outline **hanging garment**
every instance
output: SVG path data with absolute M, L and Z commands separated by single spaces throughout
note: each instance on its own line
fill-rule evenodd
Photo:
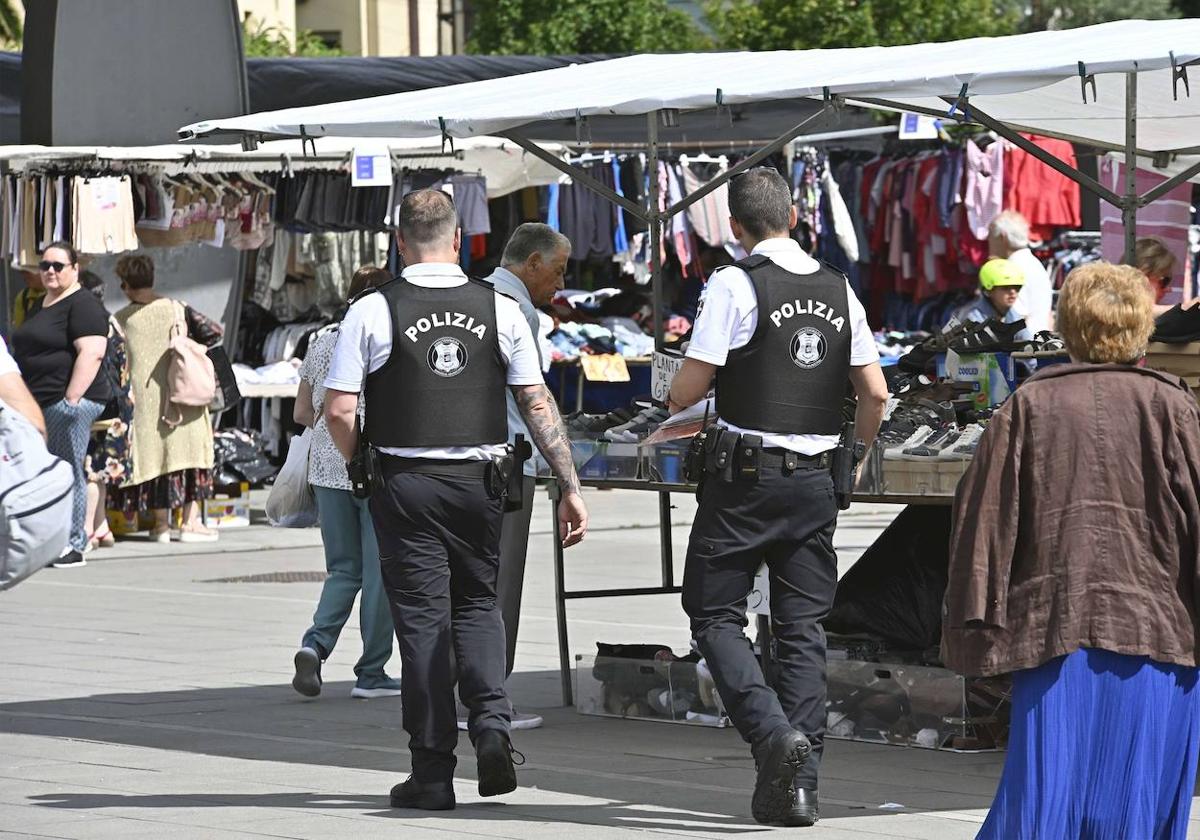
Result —
M 1055 231 L 1061 228 L 1076 229 L 1081 225 L 1080 188 L 1078 184 L 1018 147 L 1006 143 L 1005 157 L 1003 166 L 1005 189 L 1003 204 L 1005 208 L 1018 211 L 1029 221 L 1032 239 L 1045 241 L 1053 238 Z M 1022 134 L 1029 140 L 1073 168 L 1077 165 L 1073 146 L 1067 141 Z
M 724 184 L 687 208 L 688 218 L 695 233 L 703 242 L 713 247 L 723 247 L 728 243 L 736 242 L 729 225 L 728 184 Z M 709 181 L 697 175 L 692 165 L 681 165 L 684 192 L 690 195 Z M 718 175 L 727 170 L 723 165 L 718 170 Z
M 971 140 L 967 140 L 965 147 L 965 182 L 964 203 L 967 210 L 969 227 L 978 239 L 987 239 L 989 223 L 1003 210 L 1003 185 L 1004 145 L 997 141 L 990 144 L 983 151 Z

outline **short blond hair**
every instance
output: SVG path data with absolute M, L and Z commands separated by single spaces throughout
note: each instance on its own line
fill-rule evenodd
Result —
M 1070 355 L 1077 360 L 1095 363 L 1131 363 L 1142 356 L 1154 329 L 1153 300 L 1142 272 L 1132 267 L 1097 262 L 1078 267 L 1070 273 L 1060 294 L 1057 315 L 1057 324 Z
M 1169 278 L 1174 272 L 1178 262 L 1176 256 L 1172 254 L 1162 240 L 1155 237 L 1145 237 L 1137 240 L 1135 246 L 1135 265 L 1149 277 L 1164 278 Z

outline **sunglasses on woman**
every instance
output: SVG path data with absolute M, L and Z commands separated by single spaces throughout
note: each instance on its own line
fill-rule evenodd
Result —
M 71 263 L 66 263 L 55 261 L 51 261 L 41 260 L 38 265 L 41 272 L 48 272 L 53 269 L 54 273 L 60 273 Z

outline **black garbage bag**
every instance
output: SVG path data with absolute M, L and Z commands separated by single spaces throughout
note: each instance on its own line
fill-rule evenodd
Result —
M 214 483 L 220 486 L 245 481 L 256 487 L 279 472 L 278 468 L 270 462 L 264 453 L 261 437 L 255 430 L 230 429 L 214 432 Z
M 942 604 L 948 580 L 948 558 L 952 510 L 947 506 L 908 506 L 893 522 L 839 582 L 832 611 L 823 624 L 828 632 L 848 635 L 867 634 L 881 638 L 899 648 L 913 650 L 937 647 L 941 640 Z

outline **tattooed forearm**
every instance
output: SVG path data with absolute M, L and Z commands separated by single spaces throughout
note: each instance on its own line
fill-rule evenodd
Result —
M 514 386 L 512 390 L 520 412 L 529 429 L 532 440 L 549 464 L 557 479 L 560 488 L 564 493 L 579 492 L 580 486 L 572 456 L 570 443 L 565 426 L 552 396 L 544 385 Z

